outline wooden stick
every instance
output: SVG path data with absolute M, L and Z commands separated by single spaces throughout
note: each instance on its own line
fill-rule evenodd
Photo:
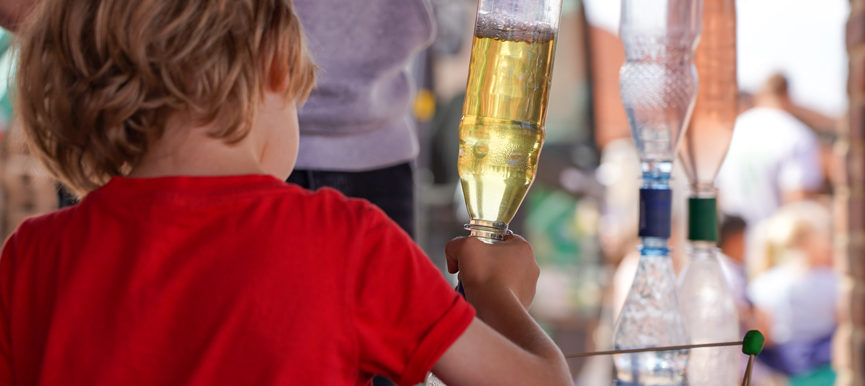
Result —
M 615 350 L 579 353 L 565 355 L 565 358 L 573 358 L 603 355 L 608 355 L 630 353 L 661 351 L 669 351 L 687 349 L 712 347 L 735 346 L 743 344 L 740 340 L 736 342 L 710 343 L 704 344 L 697 344 L 673 346 L 647 348 L 633 349 Z
M 752 369 L 753 365 L 754 355 L 749 355 L 749 357 L 744 377 L 742 382 L 742 386 L 750 386 Z

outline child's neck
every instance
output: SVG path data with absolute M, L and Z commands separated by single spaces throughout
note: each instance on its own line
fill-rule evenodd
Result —
M 266 174 L 259 161 L 260 155 L 252 134 L 235 144 L 229 145 L 220 139 L 214 139 L 207 135 L 208 127 L 177 127 L 182 125 L 168 124 L 163 137 L 151 144 L 147 152 L 128 176 L 141 178 L 171 176 L 208 176 Z

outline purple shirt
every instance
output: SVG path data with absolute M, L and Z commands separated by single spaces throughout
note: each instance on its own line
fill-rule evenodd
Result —
M 317 83 L 308 101 L 299 110 L 300 131 L 301 135 L 297 169 L 344 171 L 361 171 L 385 167 L 413 160 L 418 155 L 418 145 L 411 112 L 414 95 L 414 82 L 409 71 L 409 65 L 414 56 L 431 43 L 434 32 L 432 16 L 426 0 L 295 0 L 294 3 L 304 29 L 309 49 L 319 69 Z

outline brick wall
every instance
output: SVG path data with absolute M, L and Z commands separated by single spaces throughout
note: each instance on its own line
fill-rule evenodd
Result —
M 612 141 L 618 139 L 631 137 L 630 129 L 627 120 L 619 92 L 619 70 L 624 62 L 624 48 L 622 42 L 616 35 L 602 28 L 589 26 L 589 38 L 592 82 L 593 102 L 596 140 L 601 149 Z
M 847 45 L 850 61 L 850 73 L 848 84 L 850 103 L 849 116 L 845 123 L 839 126 L 839 139 L 835 151 L 844 170 L 836 179 L 835 213 L 836 221 L 836 264 L 843 275 L 840 305 L 840 325 L 835 337 L 833 363 L 838 373 L 837 385 L 865 385 L 865 0 L 851 0 L 851 12 L 847 27 Z

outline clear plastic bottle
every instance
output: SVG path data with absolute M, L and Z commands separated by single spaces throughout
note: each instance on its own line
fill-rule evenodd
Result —
M 735 0 L 704 0 L 703 31 L 696 53 L 695 62 L 699 77 L 699 89 L 689 129 L 685 133 L 679 152 L 679 157 L 690 181 L 693 194 L 706 197 L 714 197 L 714 181 L 728 149 L 738 111 L 737 63 L 736 56 L 736 15 Z
M 552 68 L 562 0 L 480 0 L 478 7 L 463 113 L 460 124 L 460 144 L 458 170 L 466 204 L 471 219 L 467 227 L 471 234 L 485 241 L 500 240 L 508 233 L 508 225 L 522 202 L 534 179 L 545 134 L 545 121 L 552 75 Z
M 674 161 L 680 137 L 690 117 L 696 96 L 698 79 L 694 61 L 694 53 L 701 31 L 701 0 L 622 0 L 620 35 L 625 51 L 625 62 L 620 71 L 620 93 L 636 145 L 643 161 Z
M 471 220 L 466 226 L 471 236 L 487 243 L 496 243 L 510 233 L 508 225 L 520 205 L 533 181 L 544 137 L 544 128 L 562 0 L 479 0 L 463 114 L 460 125 L 459 173 L 466 204 Z M 443 386 L 446 384 L 429 372 L 425 384 L 432 386 Z M 457 289 L 462 293 L 461 283 Z
M 703 33 L 696 54 L 696 64 L 699 74 L 700 86 L 691 124 L 684 137 L 679 156 L 691 184 L 691 197 L 689 201 L 689 238 L 691 245 L 688 263 L 680 274 L 679 289 L 680 308 L 692 343 L 697 344 L 740 340 L 738 316 L 733 298 L 723 276 L 715 243 L 717 239 L 716 206 L 714 180 L 728 150 L 738 110 L 738 96 L 736 68 L 736 21 L 735 0 L 704 0 Z M 738 370 L 738 349 L 734 347 L 692 349 L 687 374 L 689 382 L 695 385 L 724 386 L 737 384 Z
M 643 181 L 640 193 L 640 212 L 639 235 L 643 241 L 638 269 L 615 328 L 613 341 L 616 349 L 626 349 L 682 345 L 689 342 L 682 320 L 676 293 L 676 282 L 667 244 L 670 235 L 671 199 L 669 180 L 679 141 L 690 117 L 697 91 L 697 75 L 694 63 L 694 53 L 701 31 L 702 0 L 622 0 L 620 34 L 625 50 L 625 62 L 620 71 L 620 93 L 640 157 Z M 614 355 L 617 385 L 684 385 L 688 359 L 688 349 Z
M 717 247 L 713 243 L 704 241 L 693 242 L 689 251 L 689 262 L 681 273 L 678 287 L 680 306 L 684 323 L 689 333 L 691 343 L 698 344 L 736 341 L 740 339 L 739 322 L 734 301 L 722 274 Z M 687 372 L 689 384 L 705 386 L 728 386 L 737 384 L 739 369 L 739 347 L 714 347 L 691 350 Z
M 675 276 L 665 239 L 645 238 L 636 275 L 614 330 L 614 348 L 621 349 L 682 345 L 689 342 L 678 307 L 676 292 Z M 619 354 L 614 356 L 617 385 L 683 385 L 688 361 L 688 350 L 677 350 L 672 351 Z

